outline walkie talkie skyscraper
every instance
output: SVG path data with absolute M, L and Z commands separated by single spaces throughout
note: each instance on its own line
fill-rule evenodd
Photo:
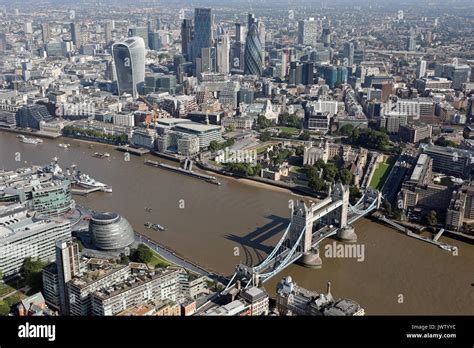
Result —
M 112 47 L 112 51 L 117 79 L 119 96 L 125 93 L 132 94 L 134 98 L 137 98 L 140 85 L 144 83 L 145 77 L 145 43 L 143 38 L 134 36 L 129 38 L 124 41 L 115 43 Z

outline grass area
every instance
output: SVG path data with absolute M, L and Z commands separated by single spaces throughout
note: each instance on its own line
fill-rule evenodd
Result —
M 276 127 L 282 132 L 284 132 L 289 133 L 293 135 L 298 135 L 300 133 L 300 129 L 299 128 L 289 127 Z
M 305 168 L 296 166 L 292 166 L 290 170 L 291 172 L 296 173 L 302 174 L 306 174 L 306 172 Z
M 265 152 L 268 146 L 264 146 L 257 148 L 257 154 L 261 154 Z
M 393 163 L 392 158 L 387 159 L 383 163 L 379 163 L 377 169 L 376 169 L 372 178 L 369 186 L 373 188 L 380 189 L 381 189 L 390 171 L 389 169 L 390 169 Z
M 2 297 L 15 290 L 13 287 L 4 283 L 0 283 L 0 297 Z
M 153 267 L 164 268 L 170 266 L 172 266 L 172 264 L 160 256 L 157 252 L 153 251 L 153 257 L 151 261 L 148 264 L 149 267 Z

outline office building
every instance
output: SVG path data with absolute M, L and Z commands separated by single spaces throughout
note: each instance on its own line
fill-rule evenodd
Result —
M 112 53 L 114 61 L 119 95 L 126 93 L 131 94 L 134 98 L 138 98 L 138 92 L 145 80 L 145 45 L 144 40 L 140 37 L 131 37 L 122 42 L 114 43 L 112 47 Z
M 40 124 L 43 122 L 49 122 L 53 121 L 53 116 L 49 112 L 45 105 L 35 104 L 27 105 L 22 107 L 17 111 L 15 115 L 16 123 L 17 127 L 24 128 L 30 128 L 38 130 L 40 129 Z
M 112 34 L 114 24 L 113 21 L 106 21 L 104 25 L 104 41 L 106 46 L 110 44 L 113 39 L 113 32 Z
M 192 20 L 190 19 L 184 19 L 181 25 L 181 52 L 183 56 L 187 59 L 189 59 L 190 55 L 191 45 L 193 33 L 193 27 Z
M 457 90 L 461 90 L 463 88 L 463 84 L 468 80 L 469 71 L 470 67 L 464 64 L 447 64 L 443 66 L 443 76 L 451 80 L 452 82 L 452 88 Z
M 398 133 L 401 139 L 406 142 L 413 143 L 417 143 L 423 139 L 430 138 L 432 134 L 432 129 L 431 125 L 419 125 L 421 126 L 413 125 L 400 125 Z
M 354 44 L 351 42 L 349 42 L 344 44 L 343 52 L 343 56 L 347 61 L 347 66 L 352 66 L 354 63 Z
M 79 247 L 77 243 L 69 241 L 58 240 L 56 243 L 56 262 L 58 282 L 58 287 L 61 313 L 66 316 L 69 312 L 69 298 L 67 286 L 67 283 L 80 273 Z
M 407 37 L 407 51 L 415 51 L 416 49 L 416 42 L 415 38 L 411 35 Z
M 204 48 L 208 48 L 213 46 L 213 34 L 214 20 L 212 12 L 210 8 L 196 8 L 194 15 L 194 31 L 192 43 L 192 51 L 191 60 L 194 64 L 196 58 L 201 57 L 202 49 Z
M 470 174 L 472 162 L 472 155 L 470 151 L 449 147 L 444 147 L 432 145 L 428 145 L 423 148 L 423 152 L 433 160 L 433 171 L 450 175 L 466 179 Z
M 81 31 L 81 27 L 80 23 L 71 23 L 70 26 L 71 35 L 71 39 L 76 49 L 79 49 L 82 43 Z
M 425 77 L 426 73 L 426 68 L 427 64 L 425 60 L 420 59 L 417 63 L 416 74 L 417 79 L 419 79 Z
M 50 216 L 48 217 L 58 216 L 67 212 L 74 208 L 74 202 L 71 197 L 71 184 L 69 180 L 60 180 L 56 181 L 52 181 L 34 185 L 32 189 L 32 204 L 33 210 L 42 216 Z
M 229 74 L 230 70 L 230 40 L 229 35 L 225 34 L 217 37 L 217 72 L 225 74 Z
M 302 20 L 298 22 L 298 44 L 303 45 L 308 45 L 313 46 L 319 41 L 321 34 L 321 25 L 320 21 L 313 19 L 315 18 L 310 18 L 307 20 Z
M 49 23 L 42 23 L 41 25 L 41 29 L 42 39 L 43 43 L 47 43 L 50 39 L 51 31 L 50 32 L 50 27 Z
M 11 277 L 17 275 L 20 271 L 23 265 L 24 259 L 29 257 L 38 259 L 47 262 L 55 261 L 55 246 L 56 240 L 60 240 L 71 241 L 71 227 L 69 221 L 61 218 L 47 219 L 31 216 L 27 211 L 17 204 L 0 208 L 0 247 L 2 251 L 0 258 L 0 268 L 5 277 Z
M 255 75 L 259 77 L 262 76 L 263 71 L 262 58 L 262 46 L 260 41 L 260 37 L 258 32 L 258 28 L 256 24 L 252 24 L 248 31 L 247 36 L 245 50 L 245 67 L 244 71 L 246 75 Z
M 149 32 L 147 27 L 132 27 L 134 28 L 129 28 L 128 33 L 128 37 L 132 38 L 135 37 L 139 37 L 143 39 L 144 40 L 144 44 L 146 49 L 150 48 L 149 43 Z

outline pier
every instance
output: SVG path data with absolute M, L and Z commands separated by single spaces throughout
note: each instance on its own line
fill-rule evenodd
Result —
M 220 183 L 218 182 L 216 177 L 205 174 L 199 173 L 192 171 L 192 163 L 193 162 L 189 161 L 189 169 L 177 167 L 163 163 L 160 163 L 156 161 L 149 160 L 145 160 L 144 164 L 154 167 L 158 168 L 162 168 L 177 172 L 182 174 L 194 177 L 200 179 L 204 180 L 207 182 L 214 184 L 220 185 Z M 186 166 L 187 166 L 188 160 L 186 160 L 185 165 Z
M 395 228 L 403 232 L 408 236 L 428 243 L 435 245 L 445 250 L 452 251 L 457 249 L 457 247 L 438 241 L 441 236 L 446 230 L 442 229 L 432 238 L 424 237 L 412 232 L 407 228 L 391 220 L 386 218 L 385 216 L 381 215 L 378 219 Z
M 87 188 L 89 189 L 83 188 L 71 188 L 71 192 L 72 194 L 81 195 L 85 196 L 91 193 L 101 191 L 101 192 L 105 192 L 103 188 L 99 187 L 95 187 L 93 188 Z
M 115 149 L 123 152 L 127 152 L 140 156 L 150 153 L 150 150 L 148 149 L 142 148 L 138 148 L 132 147 L 128 145 L 121 145 L 123 146 L 119 146 Z

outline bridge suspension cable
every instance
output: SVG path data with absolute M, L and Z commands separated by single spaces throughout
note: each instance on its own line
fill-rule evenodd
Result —
M 254 272 L 258 272 L 266 266 L 272 260 L 275 255 L 279 250 L 281 246 L 286 239 L 286 237 L 289 231 L 291 226 L 291 222 L 290 222 L 284 233 L 279 241 L 272 251 L 266 258 L 265 260 L 258 265 L 252 268 Z
M 305 233 L 306 227 L 304 227 L 301 232 L 297 240 L 294 244 L 292 248 L 289 252 L 287 256 L 285 258 L 272 272 L 266 273 L 260 275 L 260 278 L 266 278 L 264 279 L 271 277 L 279 272 L 282 268 L 286 266 L 288 261 L 292 257 L 301 241 L 302 238 Z

